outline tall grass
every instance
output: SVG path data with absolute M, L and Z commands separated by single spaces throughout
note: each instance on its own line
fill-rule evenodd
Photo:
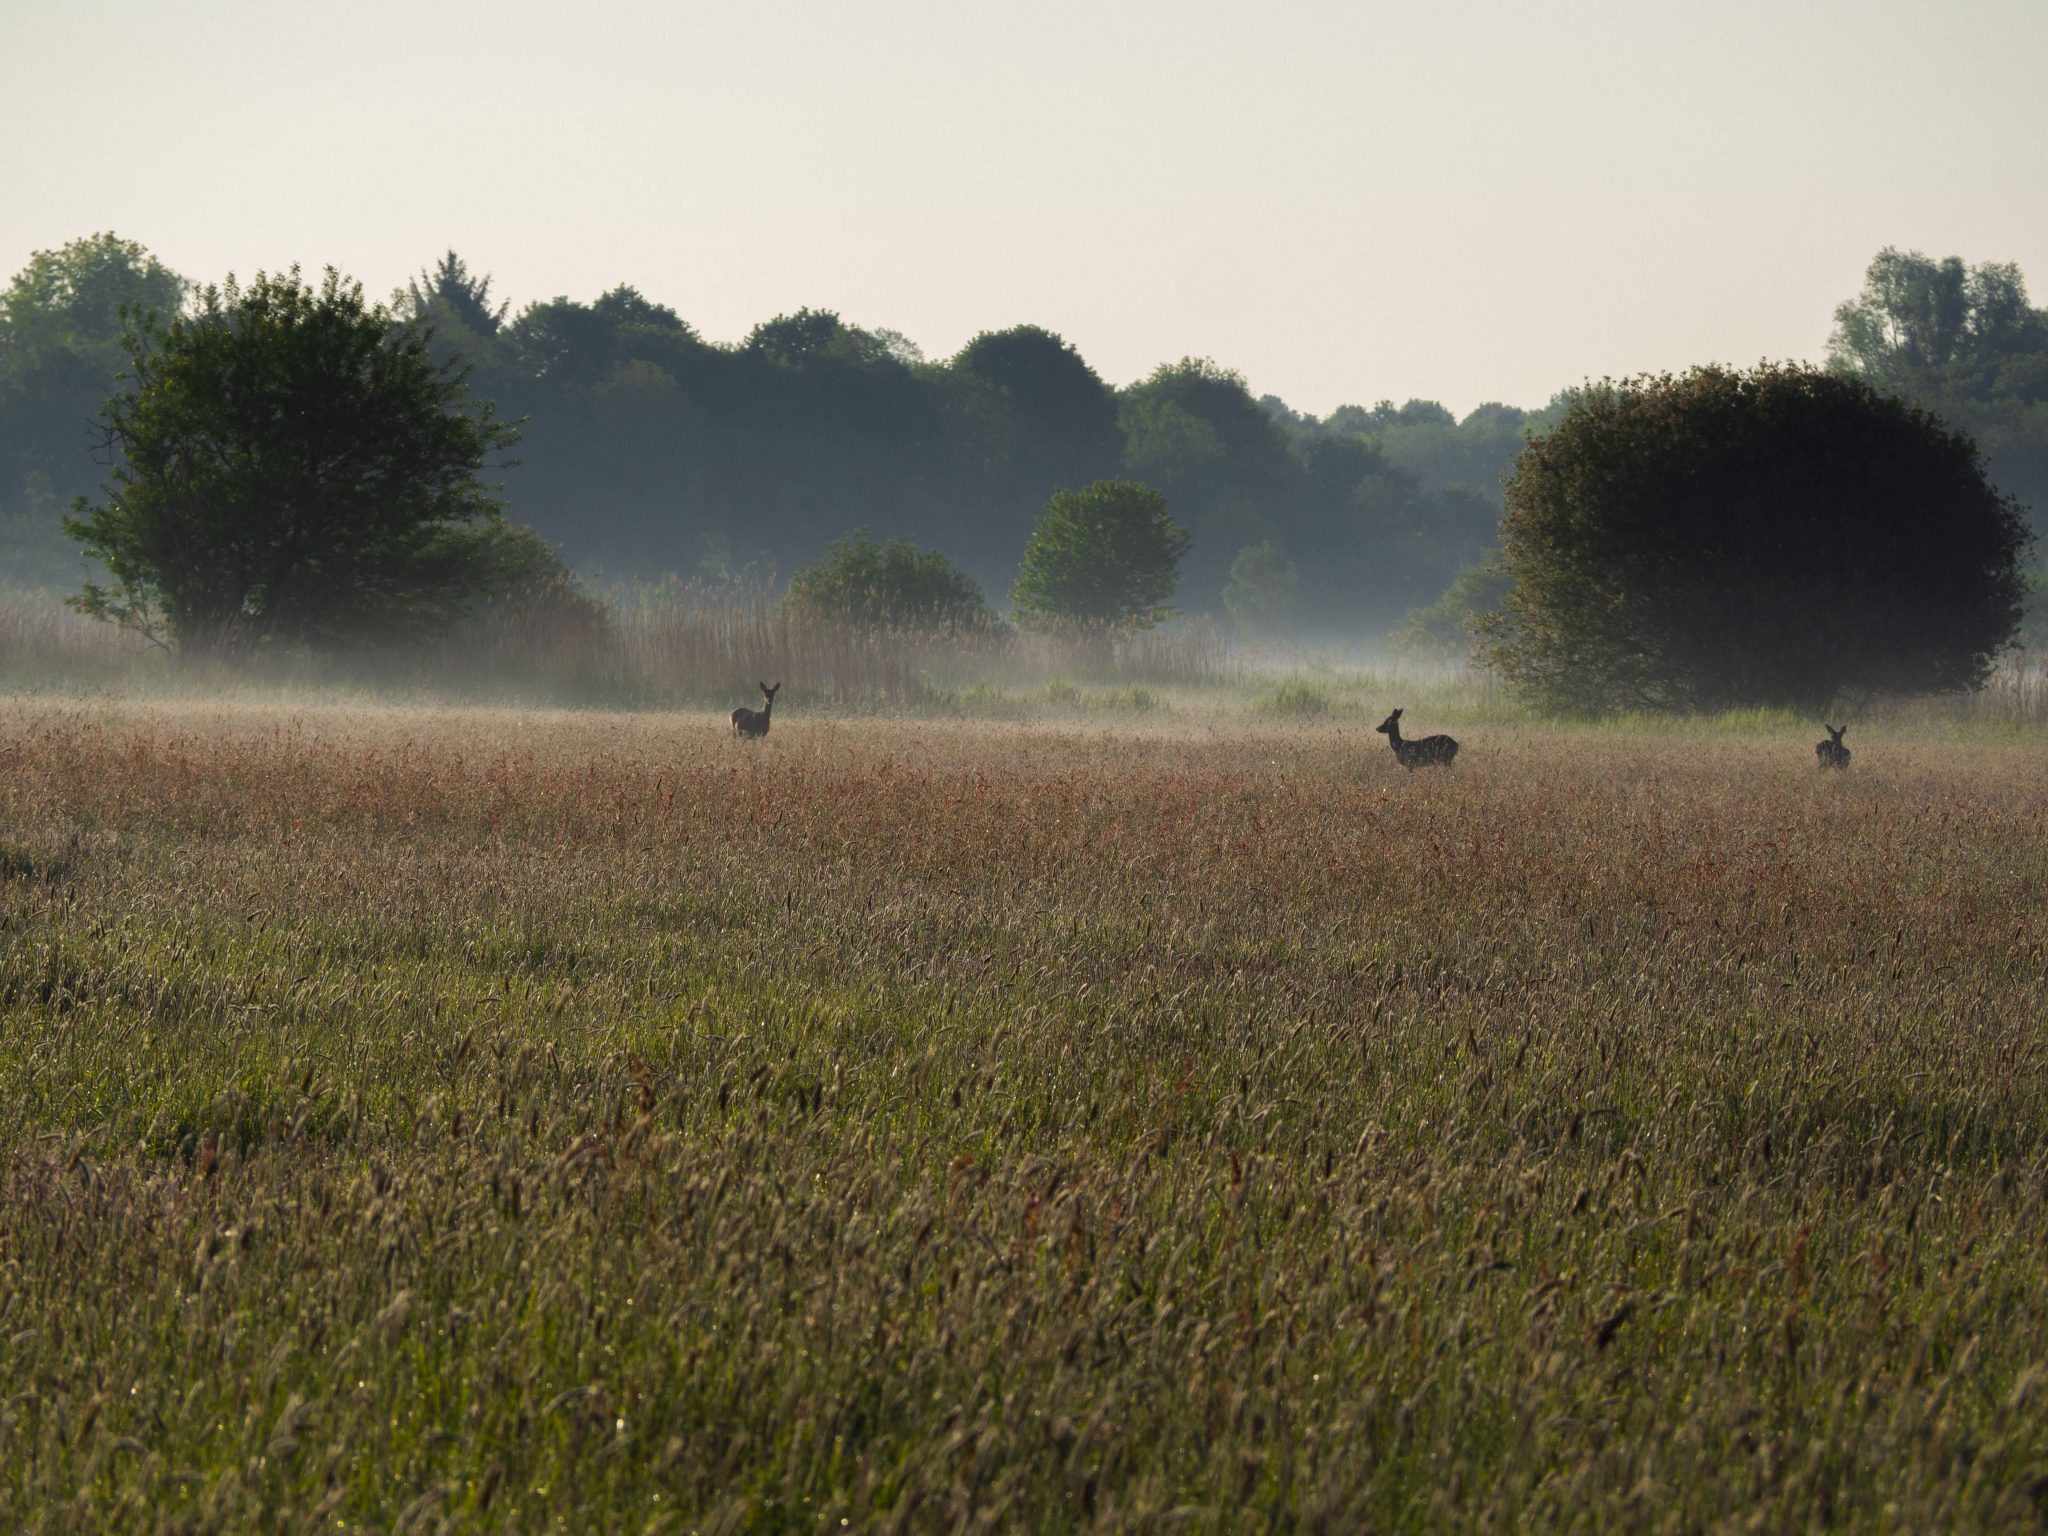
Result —
M 445 638 L 405 651 L 370 646 L 350 657 L 279 655 L 250 659 L 231 670 L 208 658 L 175 663 L 137 637 L 80 618 L 43 593 L 0 595 L 0 682 L 20 686 L 55 680 L 191 692 L 229 688 L 382 688 L 426 696 L 661 707 L 747 700 L 759 679 L 788 681 L 805 702 L 845 708 L 900 708 L 972 688 L 1024 689 L 1064 680 L 1182 685 L 1224 682 L 1236 673 L 1229 646 L 1214 626 L 1191 622 L 1151 631 L 1085 630 L 1056 634 L 989 628 L 883 628 L 795 613 L 762 595 L 716 593 L 670 584 L 613 590 L 594 615 L 586 606 L 546 605 L 487 609 Z
M 1892 742 L 1822 776 L 1801 740 L 1557 731 L 1472 732 L 1455 773 L 1408 776 L 1341 726 L 1162 718 L 1138 731 L 809 715 L 741 744 L 708 717 L 32 701 L 0 709 L 0 1530 L 1395 1530 L 2038 1529 L 2048 1480 L 2048 1044 L 2048 761 L 2029 746 Z

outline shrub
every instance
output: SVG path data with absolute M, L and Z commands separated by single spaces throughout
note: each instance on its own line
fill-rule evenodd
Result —
M 878 543 L 862 527 L 829 543 L 817 564 L 793 576 L 785 602 L 792 614 L 884 627 L 988 629 L 994 621 L 980 586 L 938 551 L 921 549 L 907 540 Z

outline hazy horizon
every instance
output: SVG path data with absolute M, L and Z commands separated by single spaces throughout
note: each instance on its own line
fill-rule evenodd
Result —
M 122 0 L 61 12 L 5 0 L 0 29 L 29 71 L 0 106 L 8 196 L 0 205 L 0 264 L 106 228 L 139 241 L 188 278 L 333 264 L 382 296 L 453 246 L 516 307 L 631 282 L 720 342 L 804 304 L 902 332 L 939 359 L 981 331 L 1029 321 L 1058 331 L 1119 386 L 1183 355 L 1211 356 L 1302 411 L 1419 395 L 1464 413 L 1487 399 L 1534 407 L 1584 377 L 1823 354 L 1832 312 L 1885 244 L 2018 265 L 2048 285 L 2048 214 L 2036 187 L 2048 116 L 2030 75 L 2048 49 L 2048 6 L 2014 0 L 1682 6 L 1578 0 L 1536 8 L 1489 0 L 1385 16 L 1319 3 L 1273 7 L 1057 4 L 999 18 L 901 0 L 855 9 L 781 3 L 724 13 L 602 3 L 574 13 L 515 3 L 484 13 L 368 0 L 347 29 L 254 5 Z

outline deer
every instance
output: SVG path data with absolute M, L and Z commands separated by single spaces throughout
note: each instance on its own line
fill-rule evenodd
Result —
M 1387 735 L 1399 763 L 1408 771 L 1420 766 L 1450 767 L 1458 751 L 1458 743 L 1447 735 L 1440 734 L 1410 741 L 1402 739 L 1399 724 L 1403 711 L 1397 707 L 1376 729 L 1378 733 Z
M 1830 739 L 1816 744 L 1815 751 L 1818 764 L 1823 768 L 1846 769 L 1851 761 L 1851 751 L 1841 743 L 1847 727 L 1836 728 L 1823 722 L 1825 728 L 1829 733 Z
M 735 735 L 750 738 L 764 737 L 769 731 L 772 706 L 776 695 L 782 685 L 779 681 L 772 686 L 764 682 L 758 684 L 765 698 L 764 705 L 758 710 L 743 706 L 733 709 L 730 718 Z

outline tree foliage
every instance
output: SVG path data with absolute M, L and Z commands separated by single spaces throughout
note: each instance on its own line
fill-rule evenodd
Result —
M 510 303 L 491 304 L 492 276 L 477 277 L 459 254 L 451 248 L 433 268 L 425 269 L 408 284 L 407 298 L 414 315 L 421 318 L 443 317 L 478 337 L 494 337 L 502 328 Z
M 1269 635 L 1279 632 L 1294 618 L 1299 586 L 1299 574 L 1294 561 L 1269 540 L 1241 548 L 1230 566 L 1230 580 L 1222 593 L 1226 613 L 1239 632 L 1248 635 Z
M 1746 372 L 1715 368 L 1588 387 L 1554 430 L 1523 451 L 1506 491 L 1504 562 L 1516 585 L 1489 629 L 1488 657 L 1508 678 L 1548 704 L 1575 709 L 1698 709 L 1757 704 L 1818 709 L 1847 689 L 1921 692 L 1976 687 L 2016 629 L 2025 593 L 2020 560 L 2028 538 L 2017 506 L 1987 481 L 1975 444 L 1931 415 L 1855 380 L 1798 366 L 1765 366 Z
M 876 542 L 864 527 L 828 543 L 819 562 L 793 576 L 785 601 L 792 610 L 814 616 L 872 626 L 981 629 L 994 623 L 981 587 L 938 551 L 920 549 L 908 540 Z
M 1997 374 L 2015 360 L 2030 359 L 2048 347 L 2048 317 L 2030 307 L 2022 274 L 2015 265 L 1992 263 L 1971 266 L 1955 255 L 1938 261 L 1888 246 L 1870 263 L 1861 295 L 1837 307 L 1829 354 L 1840 365 L 1881 386 L 1911 395 L 1938 381 L 1943 387 L 1996 388 Z
M 138 244 L 104 232 L 74 241 L 55 251 L 38 251 L 0 294 L 0 373 L 11 374 L 50 352 L 100 350 L 111 356 L 124 331 L 123 311 L 174 313 L 180 306 L 187 284 Z
M 648 575 L 705 568 L 788 569 L 852 524 L 944 554 L 988 592 L 1005 591 L 1048 496 L 1057 488 L 1120 478 L 1161 488 L 1190 537 L 1177 603 L 1224 613 L 1237 552 L 1269 543 L 1297 562 L 1296 623 L 1318 629 L 1377 630 L 1433 599 L 1496 544 L 1503 477 L 1529 434 L 1547 431 L 1571 405 L 1567 394 L 1531 411 L 1491 402 L 1459 418 L 1424 398 L 1342 406 L 1317 420 L 1206 359 L 1182 359 L 1114 389 L 1063 338 L 1032 324 L 980 333 L 952 358 L 928 362 L 905 337 L 814 308 L 777 316 L 732 345 L 707 342 L 682 315 L 628 283 L 594 296 L 507 307 L 480 266 L 450 251 L 418 274 L 397 307 L 434 327 L 433 356 L 469 364 L 474 391 L 528 424 L 505 506 L 580 565 Z M 51 508 L 98 486 L 93 420 L 123 364 L 116 304 L 93 297 L 121 288 L 129 302 L 174 312 L 183 286 L 140 248 L 110 235 L 33 257 L 0 312 L 0 569 L 11 575 L 33 563 L 46 581 L 74 568 Z M 2015 269 L 1885 252 L 1839 320 L 1833 366 L 1925 405 L 1977 438 L 1994 481 L 2048 516 L 2048 334 Z
M 75 603 L 83 612 L 128 624 L 168 642 L 241 649 L 263 642 L 328 645 L 432 628 L 455 618 L 491 579 L 490 547 L 468 526 L 497 518 L 500 504 L 479 478 L 491 456 L 516 436 L 488 403 L 471 400 L 462 366 L 433 361 L 422 324 L 365 304 L 360 287 L 330 269 L 316 290 L 293 272 L 202 289 L 188 315 L 144 318 L 128 336 L 129 380 L 103 411 L 114 463 L 106 500 L 91 508 L 81 499 L 66 526 L 113 575 L 113 586 L 90 585 Z
M 1917 252 L 1886 248 L 1870 263 L 1861 294 L 1837 307 L 1829 351 L 1832 367 L 1928 408 L 1971 435 L 1983 451 L 1991 478 L 2029 508 L 2036 519 L 2048 517 L 2048 313 L 2032 307 L 2020 269 L 2008 263 L 1967 264 L 1955 255 L 1936 261 Z
M 0 294 L 0 579 L 33 584 L 75 581 L 78 569 L 76 547 L 61 527 L 62 507 L 97 484 L 97 415 L 123 365 L 124 312 L 176 312 L 188 285 L 141 246 L 112 234 L 97 234 L 52 251 L 37 251 Z
M 1078 491 L 1060 490 L 1053 494 L 1025 549 L 1021 571 L 1012 590 L 1012 605 L 1022 621 L 1152 626 L 1171 614 L 1165 604 L 1178 588 L 1180 563 L 1189 546 L 1189 536 L 1169 516 L 1166 496 L 1134 481 L 1098 481 Z
M 1482 622 L 1488 615 L 1502 613 L 1507 596 L 1513 590 L 1514 579 L 1498 550 L 1459 571 L 1436 602 L 1411 611 L 1393 637 L 1399 648 L 1417 655 L 1454 656 L 1469 653 Z

